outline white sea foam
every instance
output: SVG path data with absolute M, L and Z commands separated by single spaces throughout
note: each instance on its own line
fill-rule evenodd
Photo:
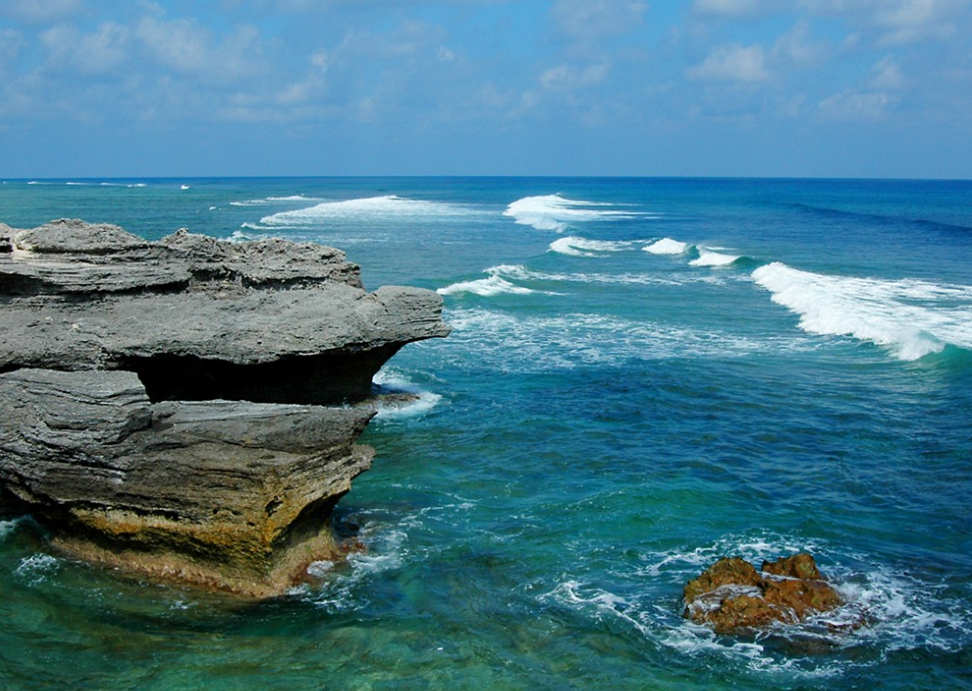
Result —
M 690 248 L 689 244 L 669 238 L 663 238 L 643 248 L 644 251 L 654 254 L 661 255 L 677 255 L 686 253 Z
M 474 215 L 480 212 L 469 207 L 448 203 L 409 199 L 392 195 L 337 201 L 326 201 L 313 206 L 296 210 L 281 212 L 262 218 L 260 224 L 271 227 L 303 227 L 333 222 L 390 221 L 399 221 L 403 219 L 423 219 Z
M 27 518 L 22 516 L 9 520 L 0 520 L 0 539 L 4 538 L 15 531 L 18 527 Z
M 289 593 L 332 613 L 354 611 L 369 605 L 366 584 L 384 572 L 401 567 L 407 555 L 406 543 L 408 535 L 402 530 L 379 521 L 368 521 L 362 525 L 357 537 L 367 547 L 366 551 L 348 554 L 346 562 L 339 565 L 328 561 L 313 562 L 307 569 L 307 575 L 319 581 L 315 584 L 306 584 L 292 589 Z
M 522 267 L 504 265 L 490 268 L 485 271 L 489 275 L 485 278 L 455 283 L 437 290 L 440 295 L 458 295 L 464 293 L 471 293 L 486 297 L 504 294 L 527 294 L 536 292 L 532 289 L 517 285 L 503 276 L 524 276 Z
M 682 654 L 692 656 L 719 656 L 761 673 L 784 673 L 815 678 L 842 675 L 852 667 L 879 664 L 890 651 L 935 650 L 952 653 L 967 648 L 972 637 L 972 615 L 959 596 L 940 583 L 924 579 L 868 554 L 856 554 L 817 539 L 765 533 L 732 535 L 710 544 L 644 554 L 643 566 L 618 573 L 609 590 L 628 594 L 624 597 L 613 596 L 606 587 L 581 586 L 575 579 L 564 582 L 550 594 L 563 604 L 600 618 L 612 614 L 620 620 L 630 622 L 634 630 Z M 685 583 L 723 556 L 740 556 L 754 564 L 806 550 L 816 556 L 824 574 L 845 599 L 845 604 L 832 612 L 816 615 L 801 623 L 776 626 L 760 634 L 753 643 L 716 635 L 710 628 L 678 617 L 682 605 L 675 601 Z M 869 648 L 873 653 L 852 658 L 818 655 L 821 645 L 833 650 Z
M 48 554 L 38 553 L 21 559 L 20 563 L 14 571 L 16 575 L 26 580 L 32 585 L 36 585 L 45 581 L 49 575 L 55 572 L 59 569 L 60 564 L 59 560 Z
M 412 399 L 402 403 L 390 403 L 379 400 L 377 407 L 378 412 L 376 418 L 380 421 L 397 420 L 416 417 L 426 414 L 438 405 L 441 399 L 440 395 L 423 389 L 412 382 L 399 372 L 386 367 L 380 370 L 373 379 L 373 384 L 378 394 L 405 394 Z
M 630 249 L 633 243 L 622 241 L 605 241 L 593 240 L 575 236 L 570 236 L 554 240 L 549 247 L 550 251 L 569 256 L 586 257 L 598 257 L 605 253 L 612 253 Z
M 533 315 L 518 316 L 499 311 L 480 309 L 449 310 L 447 320 L 454 329 L 450 339 L 454 346 L 447 352 L 458 359 L 456 365 L 461 367 L 467 362 L 475 362 L 478 368 L 486 360 L 492 366 L 506 372 L 526 372 L 568 369 L 592 365 L 613 365 L 637 360 L 654 360 L 688 357 L 729 357 L 744 356 L 765 350 L 778 351 L 781 345 L 773 339 L 752 339 L 712 329 L 694 329 L 640 320 L 631 320 L 595 313 L 571 313 L 554 316 Z
M 699 247 L 699 257 L 688 262 L 693 266 L 714 267 L 718 267 L 727 266 L 735 262 L 742 257 L 738 255 L 733 255 L 715 251 L 711 249 Z
M 230 205 L 242 207 L 263 206 L 285 202 L 308 202 L 323 201 L 322 199 L 313 197 L 308 197 L 301 195 L 292 195 L 279 197 L 273 196 L 257 199 L 251 199 L 247 200 L 230 202 Z
M 757 268 L 752 275 L 757 283 L 771 292 L 773 301 L 786 307 L 800 316 L 799 326 L 807 332 L 820 335 L 851 336 L 889 349 L 894 356 L 903 360 L 913 360 L 941 351 L 949 344 L 966 349 L 972 349 L 972 287 L 942 285 L 916 280 L 888 280 L 825 275 L 794 269 L 782 263 L 777 262 Z
M 522 198 L 510 204 L 504 212 L 504 216 L 512 217 L 517 224 L 529 225 L 539 230 L 549 230 L 562 232 L 573 225 L 595 221 L 605 221 L 638 218 L 654 218 L 658 215 L 624 209 L 618 210 L 617 205 L 568 199 L 557 194 Z

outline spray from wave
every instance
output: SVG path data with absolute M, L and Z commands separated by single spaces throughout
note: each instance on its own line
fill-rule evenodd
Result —
M 823 275 L 795 269 L 777 261 L 756 269 L 752 274 L 754 281 L 772 293 L 772 300 L 800 316 L 799 327 L 808 332 L 820 335 L 849 336 L 887 348 L 900 360 L 916 360 L 932 353 L 941 352 L 948 345 L 972 350 L 972 287 L 942 285 L 916 280 L 887 280 Z

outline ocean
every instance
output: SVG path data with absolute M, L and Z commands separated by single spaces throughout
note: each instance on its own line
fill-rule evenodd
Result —
M 86 180 L 9 180 L 0 184 L 0 222 L 30 228 L 62 216 L 115 224 L 154 240 L 181 228 L 240 241 L 271 236 L 335 245 L 361 266 L 366 287 L 404 283 L 440 292 L 450 337 L 408 345 L 378 374 L 377 386 L 416 393 L 409 407 L 382 409 L 361 440 L 377 449 L 375 464 L 337 505 L 336 523 L 368 546 L 345 563 L 315 563 L 308 582 L 281 598 L 256 602 L 139 580 L 64 559 L 48 549 L 42 529 L 27 516 L 0 515 L 0 687 L 7 689 L 139 689 L 584 689 L 972 689 L 972 181 L 551 178 L 326 178 Z M 682 618 L 684 584 L 721 556 L 770 559 L 808 550 L 848 603 L 831 615 L 749 636 L 722 636 Z

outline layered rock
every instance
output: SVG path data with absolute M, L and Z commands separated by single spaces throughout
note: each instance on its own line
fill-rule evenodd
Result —
M 236 244 L 180 231 L 158 242 L 148 242 L 115 226 L 60 220 L 33 230 L 0 228 L 0 485 L 51 527 L 56 545 L 80 556 L 129 569 L 258 596 L 280 593 L 314 559 L 333 557 L 340 549 L 327 525 L 332 507 L 349 488 L 351 479 L 368 468 L 374 451 L 355 442 L 375 412 L 370 406 L 347 405 L 368 399 L 376 371 L 407 342 L 447 335 L 438 295 L 418 288 L 386 287 L 369 294 L 362 287 L 358 269 L 334 248 L 275 240 Z
M 686 605 L 684 616 L 697 622 L 711 625 L 717 633 L 731 633 L 745 629 L 757 629 L 780 623 L 798 623 L 815 614 L 830 611 L 844 603 L 843 598 L 821 575 L 811 555 L 802 553 L 774 562 L 764 561 L 759 573 L 753 565 L 738 557 L 722 558 L 685 586 L 684 597 Z

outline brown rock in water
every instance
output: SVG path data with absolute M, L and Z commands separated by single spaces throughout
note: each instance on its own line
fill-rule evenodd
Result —
M 330 512 L 355 476 L 369 468 L 374 451 L 355 442 L 375 412 L 368 404 L 375 372 L 406 343 L 447 335 L 438 294 L 417 288 L 383 287 L 369 294 L 362 287 L 357 266 L 346 261 L 343 252 L 320 245 L 273 240 L 236 244 L 182 231 L 152 243 L 114 226 L 62 220 L 28 231 L 0 225 L 0 490 L 18 499 L 52 531 L 54 544 L 77 556 L 138 573 L 185 581 L 254 596 L 283 593 L 314 559 L 337 557 L 342 552 L 329 527 Z
M 697 622 L 711 624 L 717 633 L 726 634 L 742 629 L 764 628 L 775 623 L 797 623 L 814 614 L 829 611 L 843 604 L 843 599 L 822 577 L 813 559 L 809 554 L 802 553 L 773 562 L 763 562 L 762 575 L 752 565 L 737 557 L 721 559 L 695 579 L 686 584 L 684 591 L 686 607 L 683 615 Z

